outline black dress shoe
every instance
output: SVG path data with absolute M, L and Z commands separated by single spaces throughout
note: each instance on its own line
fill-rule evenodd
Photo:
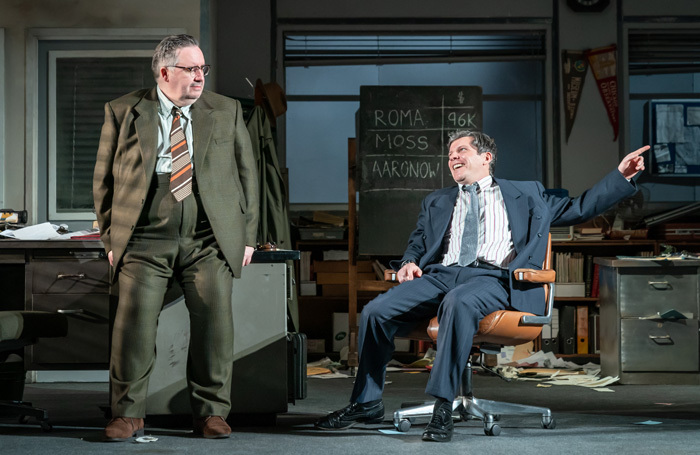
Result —
M 358 423 L 374 424 L 383 422 L 384 416 L 384 406 L 382 400 L 377 403 L 372 405 L 353 403 L 318 420 L 315 424 L 315 428 L 323 430 L 344 430 L 350 428 Z
M 422 441 L 449 442 L 451 439 L 453 434 L 452 405 L 451 400 L 440 404 L 436 403 L 434 408 L 432 417 L 430 422 L 427 426 L 422 436 Z

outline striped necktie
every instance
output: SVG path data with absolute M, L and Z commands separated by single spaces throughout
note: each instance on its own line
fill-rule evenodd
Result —
M 466 213 L 458 266 L 466 266 L 472 264 L 477 258 L 479 226 L 479 204 L 477 195 L 478 183 L 470 185 L 466 185 L 462 187 L 463 191 L 467 192 L 469 196 L 469 204 Z
M 178 107 L 174 106 L 172 111 L 173 119 L 170 136 L 172 166 L 170 184 L 170 189 L 176 200 L 180 202 L 192 193 L 192 178 L 193 174 L 190 155 L 185 134 L 180 121 L 182 113 Z

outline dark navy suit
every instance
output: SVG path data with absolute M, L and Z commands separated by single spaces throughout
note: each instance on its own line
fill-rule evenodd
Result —
M 391 266 L 397 271 L 402 260 L 413 260 L 423 270 L 423 276 L 397 286 L 369 302 L 361 313 L 358 343 L 360 362 L 351 401 L 361 403 L 379 399 L 382 393 L 386 366 L 394 350 L 393 337 L 406 333 L 425 320 L 437 314 L 440 326 L 436 357 L 426 391 L 433 396 L 452 400 L 457 392 L 461 373 L 468 359 L 473 337 L 482 318 L 496 310 L 511 307 L 520 311 L 543 314 L 545 298 L 542 287 L 513 281 L 513 271 L 518 268 L 542 269 L 550 226 L 565 226 L 581 223 L 599 214 L 636 191 L 636 185 L 627 181 L 616 169 L 579 197 L 571 198 L 545 194 L 543 185 L 538 182 L 526 182 L 495 179 L 503 195 L 516 256 L 506 270 L 477 267 L 441 266 L 445 236 L 449 227 L 459 186 L 436 190 L 424 199 L 416 227 L 410 236 L 407 248 L 401 260 L 392 262 Z

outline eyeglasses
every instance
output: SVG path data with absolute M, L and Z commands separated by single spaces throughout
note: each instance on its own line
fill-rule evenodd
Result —
M 173 65 L 167 65 L 167 67 L 173 67 L 182 69 L 188 71 L 193 78 L 195 76 L 197 71 L 201 71 L 203 76 L 207 76 L 208 75 L 210 71 L 211 65 L 205 64 L 206 65 L 198 66 L 194 66 L 188 67 Z

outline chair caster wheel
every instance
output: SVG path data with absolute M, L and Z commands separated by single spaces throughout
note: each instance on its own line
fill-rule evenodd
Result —
M 555 429 L 556 427 L 556 422 L 554 418 L 552 417 L 543 417 L 541 423 L 542 428 L 547 429 Z
M 394 425 L 397 431 L 402 432 L 408 432 L 411 427 L 411 422 L 407 419 L 403 419 L 396 423 Z
M 488 436 L 497 436 L 501 433 L 501 428 L 498 424 L 494 424 L 490 426 L 485 425 L 484 429 L 484 433 Z

